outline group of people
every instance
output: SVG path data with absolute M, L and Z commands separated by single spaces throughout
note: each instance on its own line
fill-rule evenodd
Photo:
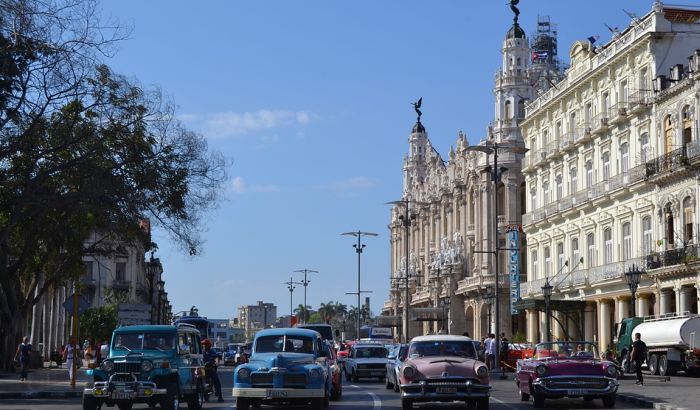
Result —
M 479 354 L 479 359 L 486 363 L 489 370 L 495 368 L 496 349 L 498 349 L 499 357 L 502 364 L 507 357 L 510 348 L 508 339 L 506 337 L 505 333 L 501 332 L 500 339 L 497 339 L 494 333 L 489 333 L 487 337 L 482 338 Z M 462 336 L 470 337 L 469 332 L 464 332 Z
M 94 361 L 97 365 L 101 364 L 104 357 L 109 348 L 107 342 L 102 342 L 99 338 L 94 340 L 93 343 L 86 339 L 82 347 L 77 344 L 75 337 L 70 337 L 70 341 L 60 347 L 58 352 L 61 362 L 57 362 L 59 366 L 65 362 L 69 372 L 69 380 L 73 379 L 74 360 L 77 359 L 75 368 L 81 368 L 84 359 L 87 364 Z M 14 361 L 18 363 L 20 368 L 20 381 L 26 381 L 27 377 L 27 371 L 32 353 L 32 347 L 29 336 L 25 336 L 17 348 Z

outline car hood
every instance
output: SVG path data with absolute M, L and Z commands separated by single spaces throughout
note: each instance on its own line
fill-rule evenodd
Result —
M 353 361 L 358 364 L 385 364 L 387 363 L 387 359 L 385 358 L 354 358 Z
M 591 359 L 557 359 L 553 360 L 543 360 L 535 361 L 534 365 L 537 366 L 543 363 L 547 368 L 547 376 L 573 375 L 590 376 L 608 376 L 607 369 L 610 365 L 615 365 L 611 362 Z
M 447 376 L 452 377 L 476 378 L 476 368 L 484 364 L 474 359 L 449 356 L 443 357 L 428 357 L 409 359 L 404 362 L 404 365 L 410 365 L 416 368 L 419 374 L 426 378 L 439 377 L 443 377 Z
M 261 353 L 255 354 L 249 359 L 249 364 L 258 366 L 271 368 L 275 367 L 284 368 L 288 368 L 296 366 L 301 366 L 315 363 L 315 358 L 313 354 L 293 353 L 283 353 L 277 352 L 275 353 Z
M 166 360 L 172 358 L 169 355 L 158 352 L 154 354 L 143 355 L 145 354 L 135 354 L 125 355 L 111 356 L 107 359 L 117 362 L 140 362 L 144 360 L 148 360 L 152 361 L 157 360 Z

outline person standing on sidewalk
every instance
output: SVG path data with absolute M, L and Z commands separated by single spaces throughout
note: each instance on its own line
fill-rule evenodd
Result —
M 29 360 L 31 353 L 31 345 L 29 342 L 29 337 L 25 336 L 22 343 L 18 347 L 15 356 L 15 360 L 19 361 L 21 371 L 20 378 L 21 381 L 25 381 L 27 377 L 27 368 L 29 364 Z
M 487 338 L 484 342 L 484 346 L 486 359 L 486 363 L 489 370 L 493 369 L 495 366 L 495 355 L 497 344 L 494 334 L 490 333 Z
M 642 364 L 645 359 L 647 348 L 646 344 L 641 340 L 641 333 L 635 333 L 635 340 L 632 345 L 633 346 L 631 354 L 632 358 L 635 362 L 635 366 L 637 378 L 636 385 L 643 385 L 643 377 L 641 369 Z
M 71 341 L 65 346 L 63 359 L 67 366 L 69 373 L 69 380 L 73 380 L 73 374 L 74 368 L 73 366 L 74 360 L 77 360 L 77 356 L 79 349 L 77 345 L 75 337 L 71 336 L 69 340 Z

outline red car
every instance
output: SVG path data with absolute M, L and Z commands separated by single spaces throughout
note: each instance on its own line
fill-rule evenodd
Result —
M 618 386 L 616 365 L 612 362 L 600 359 L 596 345 L 590 342 L 547 342 L 536 345 L 533 358 L 520 360 L 515 381 L 522 401 L 528 401 L 532 395 L 534 408 L 543 408 L 545 399 L 554 399 L 566 397 L 583 397 L 585 401 L 601 398 L 605 408 L 614 408 Z

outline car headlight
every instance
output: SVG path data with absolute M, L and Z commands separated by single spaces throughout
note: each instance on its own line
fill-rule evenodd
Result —
M 238 378 L 241 379 L 247 379 L 250 375 L 250 370 L 244 367 L 238 369 Z
M 609 377 L 616 377 L 617 375 L 617 370 L 615 366 L 611 365 L 607 367 L 606 371 Z
M 110 361 L 104 361 L 101 366 L 104 371 L 109 373 L 110 372 L 114 369 L 114 362 Z
M 485 377 L 488 373 L 488 369 L 486 366 L 482 365 L 476 369 L 476 375 L 479 377 Z
M 402 372 L 404 377 L 407 379 L 412 379 L 416 374 L 416 370 L 411 366 L 405 366 Z
M 142 370 L 145 372 L 150 372 L 153 368 L 154 367 L 153 362 L 152 362 L 149 360 L 144 360 L 141 365 Z
M 312 369 L 310 372 L 310 376 L 313 380 L 314 379 L 320 378 L 321 375 L 318 369 Z
M 538 365 L 535 370 L 536 374 L 540 377 L 542 377 L 546 375 L 547 371 L 547 367 L 544 365 Z

